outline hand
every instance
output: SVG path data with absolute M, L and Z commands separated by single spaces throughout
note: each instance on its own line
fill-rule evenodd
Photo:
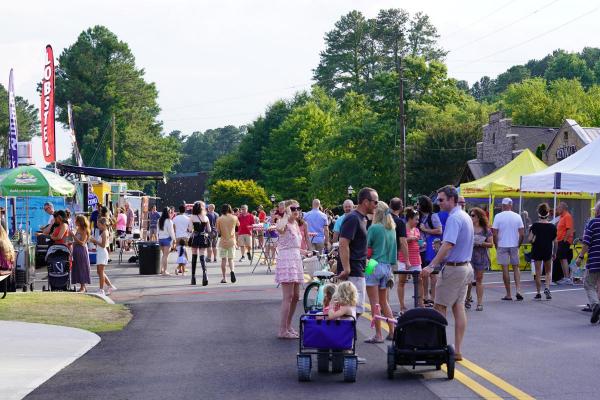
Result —
M 576 261 L 576 265 L 579 267 L 581 266 L 582 262 L 582 258 L 578 257 Z
M 428 278 L 431 274 L 432 273 L 434 268 L 432 265 L 428 265 L 427 267 L 423 268 L 421 274 L 424 279 Z
M 344 270 L 336 276 L 340 280 L 347 280 L 348 277 L 350 273 L 345 270 Z

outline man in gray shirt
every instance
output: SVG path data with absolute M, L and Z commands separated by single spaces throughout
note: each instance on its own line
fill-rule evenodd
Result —
M 442 246 L 437 254 L 428 266 L 424 268 L 422 273 L 425 279 L 439 265 L 444 264 L 437 279 L 434 308 L 445 316 L 448 308 L 451 307 L 455 321 L 455 360 L 462 361 L 461 346 L 466 328 L 466 315 L 464 306 L 468 284 L 473 281 L 473 270 L 470 264 L 472 253 L 474 238 L 473 224 L 469 216 L 458 204 L 458 191 L 452 186 L 446 186 L 438 190 L 438 201 L 441 209 L 450 213 L 443 234 L 443 241 Z

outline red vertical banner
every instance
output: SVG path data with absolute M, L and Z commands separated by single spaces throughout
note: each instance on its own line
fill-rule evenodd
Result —
M 46 162 L 52 162 L 56 161 L 55 141 L 55 105 L 54 100 L 55 78 L 55 72 L 52 46 L 47 45 L 42 85 L 41 104 L 41 126 L 43 153 Z

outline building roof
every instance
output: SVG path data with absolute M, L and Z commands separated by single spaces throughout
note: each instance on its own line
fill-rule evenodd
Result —
M 592 127 L 582 127 L 575 121 L 571 119 L 565 119 L 565 122 L 563 126 L 566 125 L 570 126 L 573 131 L 578 135 L 585 144 L 588 144 L 600 136 L 600 128 Z
M 522 150 L 528 148 L 534 153 L 542 143 L 547 148 L 555 136 L 559 128 L 546 127 L 513 125 L 511 128 L 511 133 L 518 134 L 517 141 L 517 149 Z
M 489 162 L 476 159 L 474 159 L 467 161 L 467 166 L 474 180 L 479 179 L 493 172 L 497 168 L 493 162 Z

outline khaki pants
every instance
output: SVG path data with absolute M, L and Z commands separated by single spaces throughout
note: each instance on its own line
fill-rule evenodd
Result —
M 598 286 L 600 283 L 600 271 L 594 271 L 590 272 L 586 268 L 584 276 L 584 289 L 588 298 L 588 303 L 592 306 L 595 304 L 599 303 L 598 292 Z

